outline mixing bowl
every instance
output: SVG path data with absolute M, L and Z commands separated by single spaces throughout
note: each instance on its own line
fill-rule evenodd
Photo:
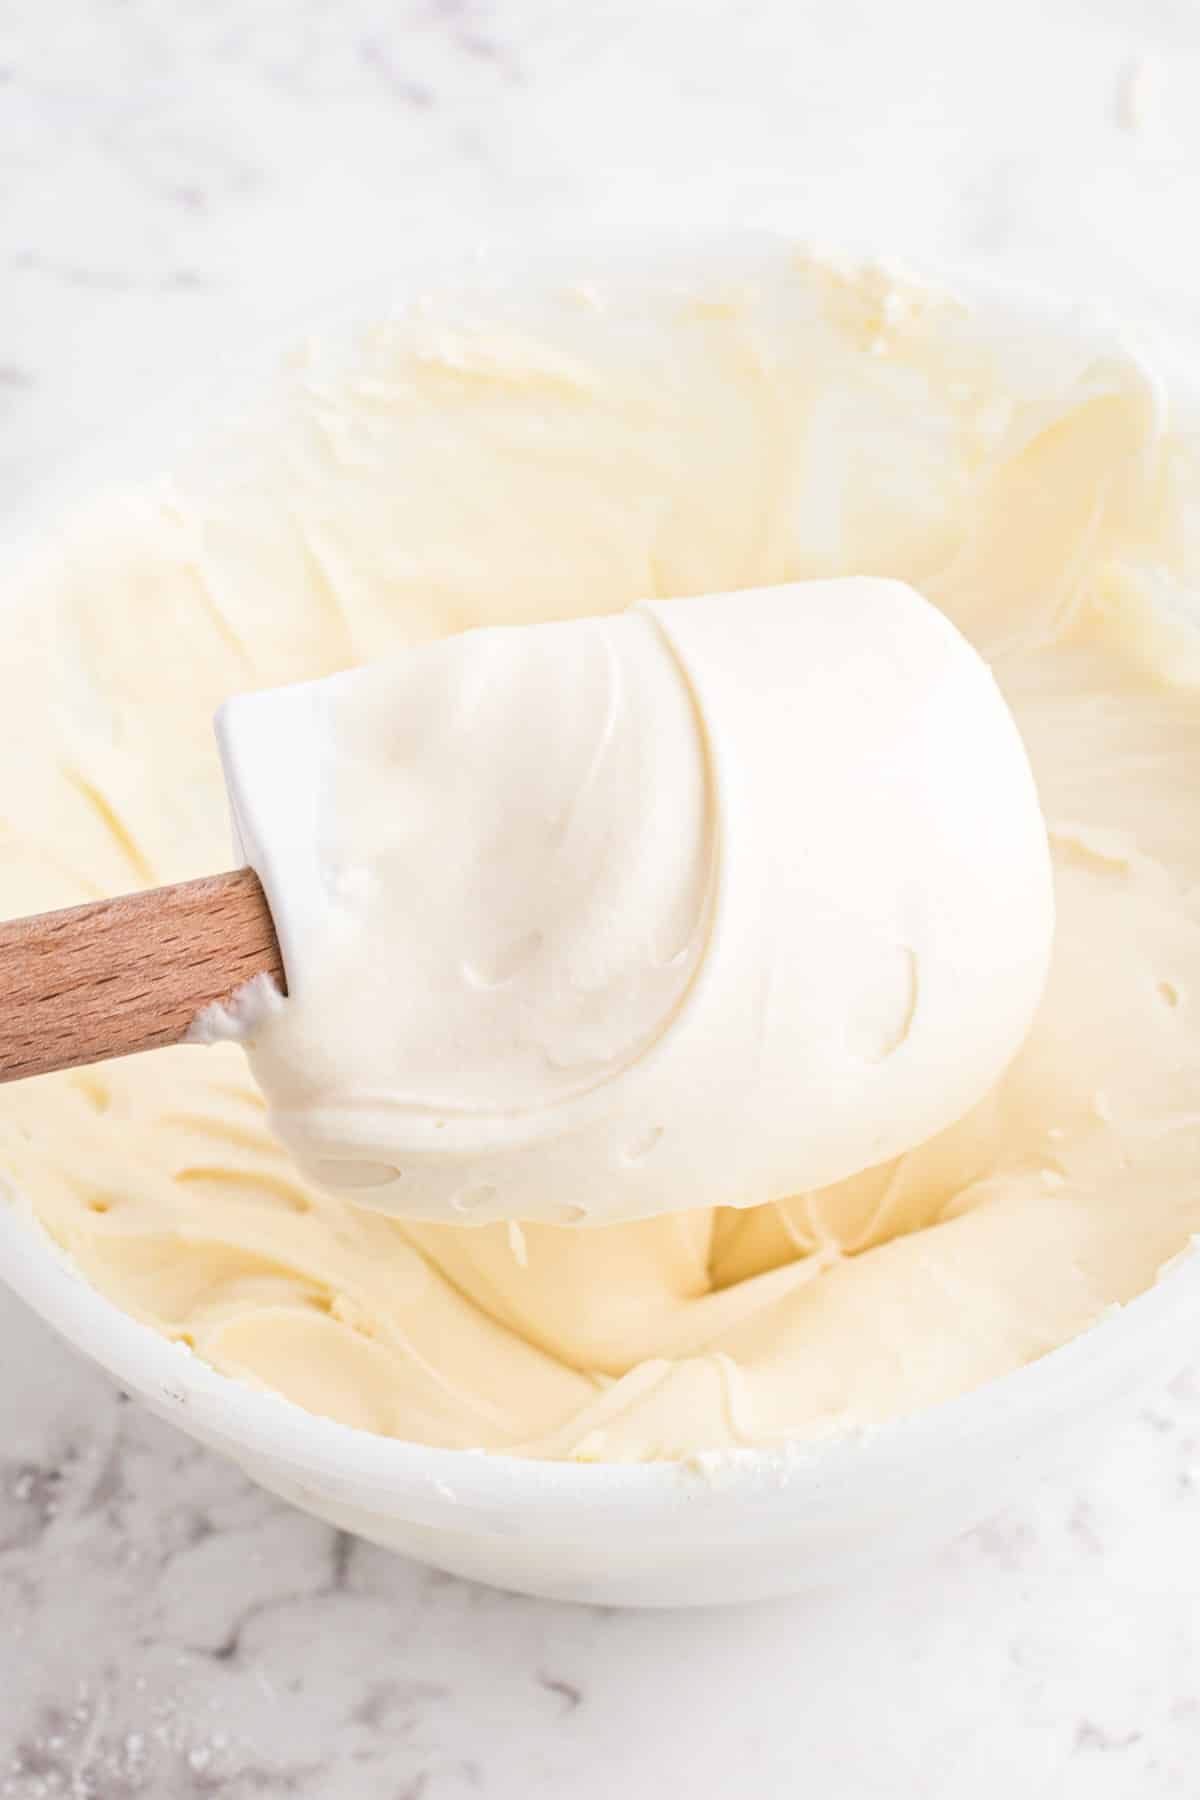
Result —
M 1181 1365 L 1195 1341 L 1200 1259 L 1181 1254 L 1154 1286 L 1071 1342 L 982 1389 L 886 1426 L 765 1451 L 724 1452 L 648 1464 L 548 1462 L 470 1451 L 433 1449 L 354 1430 L 234 1381 L 126 1315 L 85 1282 L 37 1223 L 24 1196 L 12 1192 L 0 1209 L 0 1275 L 51 1326 L 161 1416 L 235 1462 L 263 1486 L 334 1525 L 456 1574 L 528 1593 L 585 1602 L 658 1606 L 738 1601 L 838 1585 L 951 1538 L 998 1511 L 1044 1473 L 1074 1466 L 1119 1406 Z M 1109 328 L 1067 306 L 970 281 L 962 285 L 992 314 L 1013 355 L 1037 358 L 1063 337 L 1104 343 Z M 762 260 L 795 253 L 795 246 L 758 239 L 626 253 L 627 268 L 710 270 L 716 281 L 733 280 Z M 481 266 L 472 279 L 536 293 L 547 272 Z M 1174 360 L 1167 390 L 1173 407 L 1190 410 L 1186 365 Z M 593 250 L 575 266 L 556 257 L 555 271 L 585 278 L 598 261 Z M 369 317 L 373 303 L 359 301 L 349 312 Z

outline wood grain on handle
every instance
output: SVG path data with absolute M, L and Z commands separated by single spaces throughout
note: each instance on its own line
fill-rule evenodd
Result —
M 199 1011 L 264 971 L 284 987 L 283 969 L 273 923 L 261 885 L 249 869 L 0 924 L 0 1083 L 179 1043 Z

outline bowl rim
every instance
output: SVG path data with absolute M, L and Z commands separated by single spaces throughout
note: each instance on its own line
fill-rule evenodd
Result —
M 1166 1265 L 1154 1285 L 1036 1360 L 953 1398 L 881 1424 L 825 1437 L 653 1462 L 587 1462 L 533 1458 L 486 1450 L 436 1447 L 370 1432 L 303 1409 L 282 1396 L 221 1373 L 184 1345 L 124 1312 L 88 1282 L 23 1201 L 0 1202 L 0 1271 L 6 1284 L 58 1333 L 158 1413 L 238 1460 L 262 1457 L 276 1475 L 363 1503 L 373 1498 L 391 1510 L 403 1502 L 406 1516 L 445 1524 L 448 1505 L 504 1531 L 506 1518 L 560 1537 L 593 1530 L 598 1521 L 639 1530 L 690 1513 L 690 1525 L 719 1537 L 745 1531 L 747 1506 L 761 1529 L 794 1527 L 798 1500 L 832 1514 L 872 1475 L 885 1496 L 904 1479 L 907 1504 L 945 1489 L 952 1456 L 970 1478 L 974 1443 L 1043 1422 L 1056 1429 L 1081 1375 L 1093 1391 L 1098 1371 L 1114 1390 L 1137 1363 L 1158 1363 L 1160 1349 L 1195 1323 L 1200 1296 L 1200 1235 Z M 563 1533 L 564 1520 L 574 1520 L 577 1532 Z

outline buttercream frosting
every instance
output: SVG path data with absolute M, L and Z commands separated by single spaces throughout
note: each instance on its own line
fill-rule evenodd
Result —
M 943 615 L 900 582 L 858 577 L 643 604 L 612 618 L 466 632 L 332 678 L 227 702 L 218 721 L 239 843 L 266 887 L 287 967 L 287 998 L 247 1015 L 251 1064 L 271 1103 L 270 1120 L 310 1178 L 395 1215 L 451 1224 L 503 1218 L 594 1225 L 704 1206 L 753 1206 L 845 1179 L 919 1144 L 960 1116 L 992 1086 L 1025 1036 L 1044 985 L 1054 920 L 1049 855 L 1036 789 L 1017 729 L 986 665 Z
M 652 1458 L 829 1432 L 909 1413 L 1038 1358 L 1147 1286 L 1200 1226 L 1200 651 L 1195 594 L 1200 581 L 1200 436 L 1141 361 L 1099 330 L 1043 328 L 1018 313 L 780 247 L 723 272 L 683 262 L 515 295 L 437 296 L 348 339 L 308 345 L 263 404 L 169 483 L 98 497 L 8 574 L 0 714 L 0 894 L 14 914 L 211 871 L 228 860 L 226 797 L 210 739 L 212 711 L 232 693 L 319 677 L 472 627 L 618 613 L 639 600 L 853 575 L 892 576 L 924 592 L 985 656 L 1016 720 L 1034 768 L 1052 847 L 1058 928 L 1045 996 L 1022 1051 L 983 1099 L 932 1139 L 846 1181 L 745 1210 L 722 1204 L 602 1227 L 416 1224 L 386 1217 L 308 1183 L 268 1128 L 264 1104 L 237 1045 L 192 1046 L 0 1091 L 0 1164 L 10 1185 L 104 1295 L 230 1374 L 359 1427 L 420 1441 L 553 1457 Z

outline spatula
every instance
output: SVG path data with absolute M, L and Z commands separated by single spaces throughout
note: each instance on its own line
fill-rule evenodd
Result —
M 269 975 L 283 988 L 284 974 L 275 929 L 263 889 L 252 869 L 244 869 L 0 924 L 0 1083 L 180 1043 L 203 1008 L 225 1000 L 256 975 Z

